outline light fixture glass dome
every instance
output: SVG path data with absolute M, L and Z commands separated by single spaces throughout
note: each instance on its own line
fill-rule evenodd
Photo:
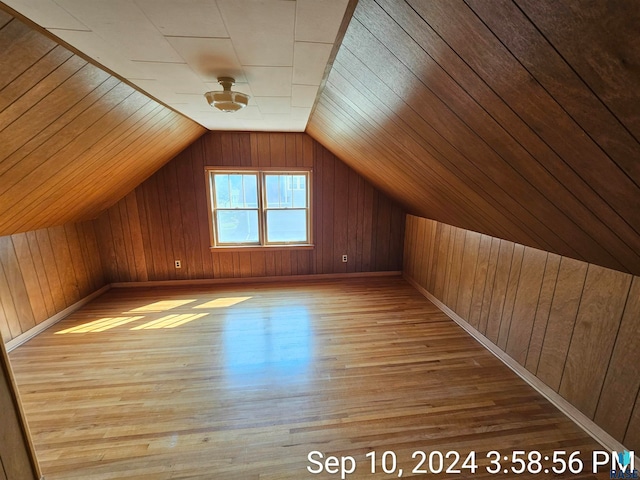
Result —
M 247 106 L 250 96 L 240 92 L 232 91 L 231 88 L 235 83 L 235 79 L 228 77 L 218 77 L 218 83 L 223 86 L 223 91 L 210 91 L 205 93 L 205 98 L 210 105 L 224 112 L 235 112 Z

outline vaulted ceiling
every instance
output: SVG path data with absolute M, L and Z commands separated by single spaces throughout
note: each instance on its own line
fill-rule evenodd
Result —
M 640 274 L 640 26 L 640 2 L 629 0 L 574 1 L 570 0 L 444 0 L 360 0 L 306 131 L 365 176 L 405 204 L 411 213 L 624 271 Z
M 415 214 L 624 271 L 640 274 L 640 34 L 640 3 L 633 0 L 512 0 L 406 0 L 359 0 L 307 127 L 308 133 Z M 112 204 L 205 131 L 198 124 L 149 99 L 119 79 L 105 73 L 41 34 L 0 12 L 0 170 L 0 235 L 94 216 L 103 208 Z

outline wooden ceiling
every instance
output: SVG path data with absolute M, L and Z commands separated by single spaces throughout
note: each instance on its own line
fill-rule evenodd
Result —
M 206 130 L 194 122 L 159 104 L 18 20 L 0 10 L 0 129 L 0 236 L 96 217 L 105 208 L 115 203 L 201 135 Z
M 418 215 L 619 270 L 640 274 L 640 38 L 640 2 L 629 0 L 572 1 L 542 0 L 491 1 L 481 0 L 360 0 L 306 131 L 351 166 Z

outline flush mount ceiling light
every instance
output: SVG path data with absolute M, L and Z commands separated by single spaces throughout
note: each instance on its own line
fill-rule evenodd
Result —
M 235 112 L 247 106 L 250 96 L 240 92 L 232 91 L 231 88 L 235 83 L 235 79 L 230 77 L 218 77 L 218 83 L 223 86 L 223 91 L 211 91 L 204 93 L 205 97 L 210 105 L 224 112 Z

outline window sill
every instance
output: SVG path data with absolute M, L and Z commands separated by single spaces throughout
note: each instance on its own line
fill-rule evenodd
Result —
M 293 250 L 313 250 L 316 246 L 312 244 L 293 244 L 291 245 L 275 245 L 257 246 L 253 245 L 245 246 L 221 246 L 209 247 L 209 249 L 212 253 L 233 252 L 270 251 Z

